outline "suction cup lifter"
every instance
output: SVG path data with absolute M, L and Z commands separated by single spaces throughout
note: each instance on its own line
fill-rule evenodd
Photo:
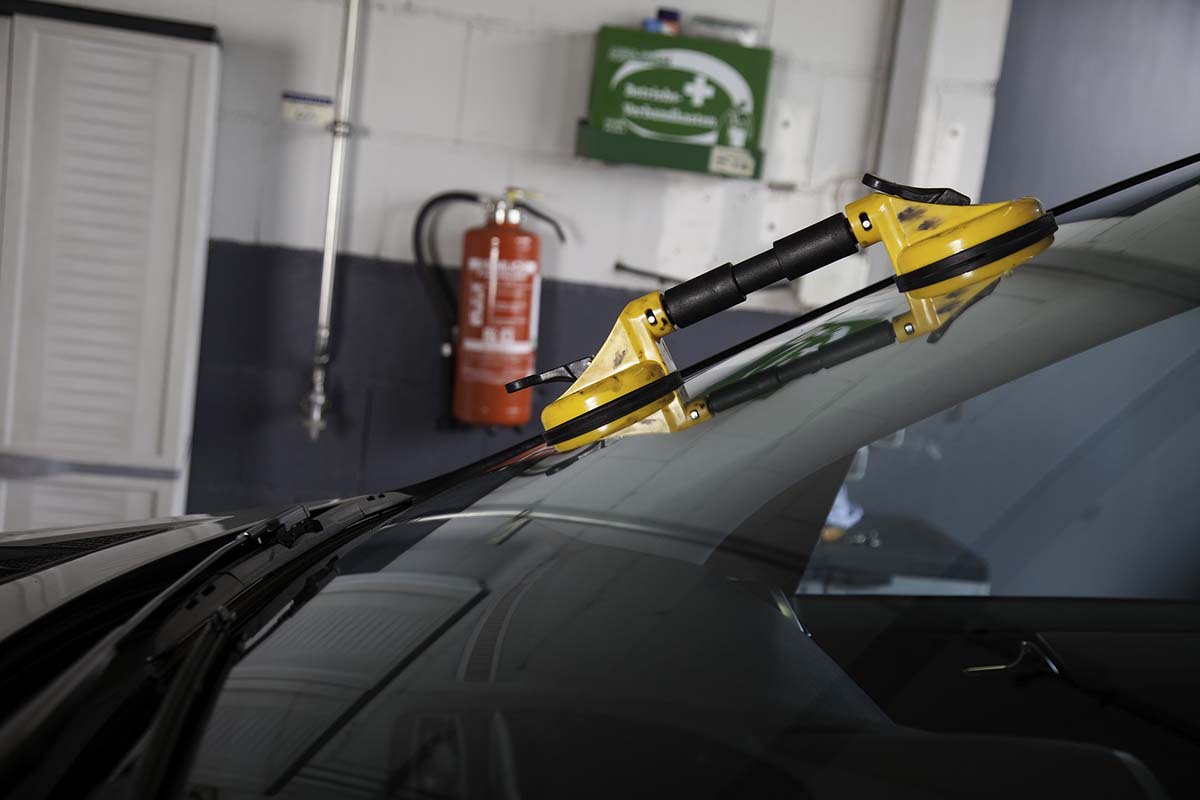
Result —
M 712 413 L 776 388 L 768 382 L 789 380 L 876 349 L 937 331 L 993 287 L 1001 276 L 1048 247 L 1058 224 L 1034 197 L 974 206 L 963 194 L 949 188 L 920 188 L 893 183 L 868 174 L 862 182 L 873 191 L 830 217 L 774 242 L 770 249 L 737 264 L 727 263 L 662 292 L 651 292 L 627 305 L 595 359 L 580 361 L 508 384 L 510 393 L 547 380 L 575 380 L 564 394 L 541 413 L 548 443 L 564 452 L 608 436 L 681 430 L 709 418 Z M 811 360 L 772 377 L 759 377 L 759 385 L 723 395 L 718 403 L 688 401 L 661 338 L 742 303 L 749 294 L 783 280 L 794 280 L 882 241 L 896 274 L 895 285 L 908 299 L 909 311 L 824 359 Z

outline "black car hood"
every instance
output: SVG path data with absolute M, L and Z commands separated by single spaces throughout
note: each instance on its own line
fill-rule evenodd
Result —
M 112 582 L 120 578 L 131 579 L 139 570 L 177 555 L 186 563 L 185 551 L 208 544 L 242 530 L 270 516 L 268 510 L 258 509 L 219 515 L 193 515 L 73 528 L 0 533 L 0 642 L 45 620 L 56 612 L 67 610 L 72 603 L 91 601 L 96 596 L 112 591 Z M 309 505 L 314 511 L 327 507 L 332 501 L 321 501 Z

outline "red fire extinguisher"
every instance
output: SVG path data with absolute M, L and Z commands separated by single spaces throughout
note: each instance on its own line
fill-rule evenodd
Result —
M 442 354 L 453 358 L 452 409 L 454 418 L 463 423 L 493 426 L 520 426 L 531 420 L 532 393 L 508 394 L 504 387 L 508 382 L 535 372 L 540 293 L 540 242 L 537 235 L 521 226 L 524 211 L 551 224 L 562 239 L 562 230 L 555 221 L 523 202 L 524 191 L 510 187 L 501 198 L 486 198 L 467 192 L 449 192 L 429 200 L 419 213 L 414 233 L 414 250 L 419 264 L 425 268 L 422 224 L 434 206 L 445 202 L 463 200 L 483 203 L 487 211 L 484 225 L 466 231 L 457 303 L 452 303 L 452 293 L 439 271 L 446 308 L 443 313 L 450 317 Z

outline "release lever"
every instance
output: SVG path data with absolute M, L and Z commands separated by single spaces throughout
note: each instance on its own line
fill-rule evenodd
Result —
M 565 382 L 574 383 L 592 362 L 594 356 L 587 356 L 577 360 L 540 373 L 530 375 L 508 383 L 505 386 L 506 392 L 510 394 L 536 385 L 553 382 Z
M 966 206 L 970 204 L 970 198 L 954 189 L 946 187 L 934 188 L 925 188 L 906 185 L 886 180 L 868 173 L 864 175 L 862 183 L 869 188 L 879 193 L 915 202 L 938 205 Z

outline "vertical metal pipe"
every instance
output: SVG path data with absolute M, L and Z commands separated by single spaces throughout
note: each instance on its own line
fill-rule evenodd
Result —
M 347 146 L 352 129 L 349 119 L 354 80 L 361 0 L 347 0 L 344 19 L 343 38 L 334 119 L 330 127 L 332 138 L 331 160 L 323 248 L 317 327 L 314 348 L 311 391 L 308 397 L 308 413 L 304 424 L 314 442 L 326 426 L 325 413 L 327 407 L 326 378 L 331 349 L 333 300 L 336 276 L 335 269 L 338 244 L 341 199 Z

